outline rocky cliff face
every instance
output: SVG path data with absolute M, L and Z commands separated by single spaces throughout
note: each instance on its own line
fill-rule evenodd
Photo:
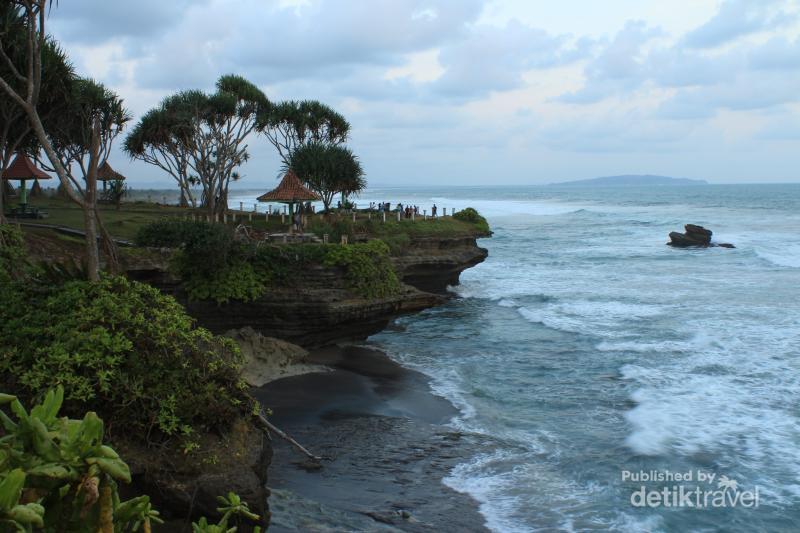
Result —
M 166 521 L 165 525 L 154 527 L 155 532 L 191 532 L 187 516 L 196 521 L 201 515 L 215 520 L 219 517 L 217 496 L 226 496 L 230 490 L 237 493 L 261 519 L 262 529 L 269 524 L 270 516 L 268 503 L 267 474 L 273 451 L 269 439 L 251 423 L 242 419 L 235 422 L 229 433 L 222 435 L 201 432 L 195 435 L 200 446 L 193 454 L 187 455 L 175 447 L 154 452 L 153 448 L 124 440 L 114 441 L 115 449 L 125 458 L 131 469 L 132 484 L 119 486 L 125 498 L 147 493 Z M 253 531 L 251 527 L 240 527 L 239 532 Z
M 394 317 L 442 304 L 448 297 L 444 295 L 448 286 L 457 284 L 462 271 L 483 261 L 488 251 L 477 246 L 475 237 L 452 238 L 422 238 L 413 240 L 405 253 L 392 259 L 399 277 L 405 284 L 401 293 L 389 298 L 367 299 L 357 296 L 349 289 L 343 269 L 322 266 L 310 268 L 298 273 L 292 286 L 274 287 L 257 300 L 250 302 L 231 302 L 221 305 L 208 301 L 190 301 L 180 287 L 180 281 L 171 276 L 167 269 L 168 257 L 164 251 L 128 260 L 126 268 L 131 278 L 150 283 L 175 296 L 201 325 L 216 333 L 249 327 L 266 336 L 278 338 L 306 347 L 315 347 L 333 343 L 363 339 L 384 329 Z
M 447 287 L 458 284 L 461 272 L 484 261 L 488 255 L 488 251 L 484 248 L 478 247 L 474 237 L 432 238 L 415 238 L 404 254 L 392 258 L 396 271 L 404 282 L 420 290 L 441 294 L 446 293 Z

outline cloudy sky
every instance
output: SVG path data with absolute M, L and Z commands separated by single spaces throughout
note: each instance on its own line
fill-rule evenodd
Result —
M 369 0 L 138 0 L 132 3 L 103 0 L 62 0 L 49 16 L 49 30 L 64 45 L 81 74 L 93 77 L 117 90 L 137 119 L 166 95 L 189 87 L 210 90 L 220 74 L 239 73 L 262 87 L 271 100 L 317 98 L 342 112 L 353 125 L 350 145 L 361 158 L 372 185 L 533 184 L 624 173 L 648 173 L 707 179 L 713 182 L 800 182 L 800 0 Z M 271 146 L 255 135 L 249 141 L 252 159 L 243 170 L 242 186 L 258 187 L 274 184 L 279 164 Z M 170 185 L 155 169 L 119 154 L 111 163 L 130 176 L 134 187 Z

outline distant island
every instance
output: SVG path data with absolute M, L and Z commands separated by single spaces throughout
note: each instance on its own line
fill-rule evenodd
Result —
M 659 186 L 698 185 L 707 185 L 708 181 L 683 178 L 676 178 L 654 175 L 619 175 L 617 176 L 610 176 L 556 183 L 551 183 L 550 186 Z

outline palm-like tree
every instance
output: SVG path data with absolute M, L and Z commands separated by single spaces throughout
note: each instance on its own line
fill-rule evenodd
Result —
M 308 144 L 314 143 L 323 145 L 338 146 L 346 143 L 351 126 L 344 116 L 325 104 L 311 100 L 303 101 L 289 101 L 281 102 L 270 107 L 269 112 L 262 115 L 259 120 L 259 130 L 277 150 L 284 164 L 289 166 L 289 159 L 294 151 Z
M 321 197 L 327 212 L 336 194 L 341 194 L 346 197 L 352 194 L 356 194 L 366 188 L 366 182 L 363 169 L 358 159 L 351 150 L 343 146 L 331 145 L 318 142 L 311 142 L 294 150 L 283 167 L 284 171 L 291 170 L 311 189 Z

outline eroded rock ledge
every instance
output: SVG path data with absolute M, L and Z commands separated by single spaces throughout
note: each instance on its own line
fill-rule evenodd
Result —
M 404 254 L 391 258 L 398 274 L 404 282 L 420 290 L 436 293 L 446 293 L 448 286 L 458 285 L 461 272 L 484 261 L 488 255 L 488 251 L 478 246 L 475 237 L 456 237 L 452 238 L 415 238 Z
M 449 298 L 445 294 L 448 286 L 457 284 L 462 271 L 483 261 L 488 255 L 487 250 L 477 246 L 476 237 L 418 238 L 413 240 L 402 255 L 391 257 L 398 275 L 405 284 L 399 294 L 388 298 L 366 299 L 355 295 L 349 287 L 343 269 L 318 266 L 297 273 L 297 280 L 292 286 L 271 288 L 262 297 L 250 302 L 231 302 L 220 305 L 210 301 L 190 301 L 180 287 L 180 281 L 170 274 L 168 268 L 169 252 L 162 251 L 128 262 L 127 273 L 131 278 L 147 282 L 176 297 L 199 324 L 219 334 L 249 326 L 265 336 L 278 338 L 306 347 L 316 347 L 338 342 L 361 340 L 384 329 L 395 316 L 420 311 L 443 303 Z

